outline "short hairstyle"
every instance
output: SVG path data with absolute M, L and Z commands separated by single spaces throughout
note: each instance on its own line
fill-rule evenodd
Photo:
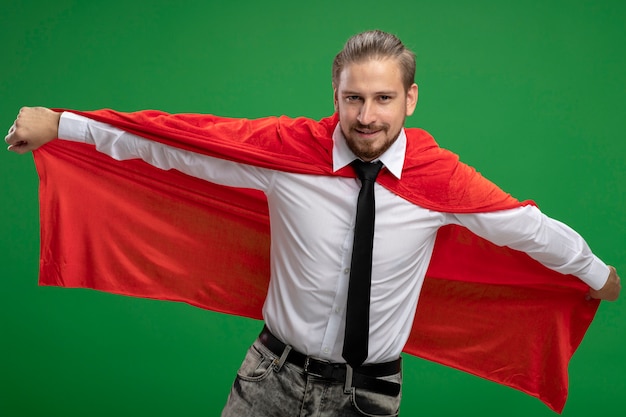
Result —
M 333 88 L 337 88 L 341 73 L 345 66 L 349 64 L 363 62 L 370 59 L 381 59 L 392 58 L 397 59 L 401 69 L 405 91 L 407 91 L 414 82 L 416 65 L 415 60 L 415 54 L 405 46 L 399 38 L 394 35 L 378 30 L 373 30 L 357 34 L 348 39 L 342 50 L 337 54 L 333 62 L 332 73 L 332 80 Z

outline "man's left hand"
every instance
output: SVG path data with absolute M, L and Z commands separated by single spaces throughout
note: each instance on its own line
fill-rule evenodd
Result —
M 618 299 L 621 290 L 621 286 L 620 279 L 614 267 L 609 266 L 610 271 L 609 276 L 605 284 L 602 288 L 598 290 L 590 289 L 589 294 L 591 298 L 605 300 L 610 301 L 614 301 Z

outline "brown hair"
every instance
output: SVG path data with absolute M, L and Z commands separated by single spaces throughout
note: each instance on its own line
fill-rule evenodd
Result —
M 406 92 L 414 82 L 416 64 L 415 61 L 415 54 L 404 45 L 401 40 L 394 35 L 378 30 L 373 30 L 360 33 L 353 36 L 347 41 L 344 47 L 336 56 L 333 62 L 332 73 L 332 80 L 333 88 L 337 87 L 340 75 L 345 66 L 348 64 L 360 62 L 371 59 L 379 59 L 392 58 L 397 59 L 402 71 L 403 81 Z

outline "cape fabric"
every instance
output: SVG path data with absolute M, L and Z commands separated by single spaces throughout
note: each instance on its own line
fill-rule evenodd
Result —
M 96 151 L 93 146 L 56 140 L 34 152 L 40 180 L 41 225 L 40 285 L 90 288 L 118 294 L 184 302 L 210 310 L 260 319 L 269 278 L 269 219 L 265 197 L 261 192 L 220 186 L 173 171 L 161 171 L 139 160 L 116 161 Z M 474 374 L 535 396 L 560 413 L 567 398 L 567 366 L 593 318 L 600 302 L 586 300 L 587 286 L 578 279 L 551 271 L 521 252 L 493 245 L 458 225 L 440 229 L 405 352 Z M 189 114 L 172 115 L 156 111 L 129 113 L 102 110 L 93 112 L 74 112 L 167 145 L 233 161 L 302 174 L 355 176 L 350 168 L 332 173 L 332 133 L 338 121 L 337 115 L 317 121 L 305 118 L 274 117 L 252 120 Z M 460 213 L 483 212 L 518 207 L 522 204 L 458 160 L 456 155 L 440 148 L 429 134 L 419 129 L 407 129 L 407 153 L 401 181 L 384 169 L 376 181 L 408 201 L 433 210 Z

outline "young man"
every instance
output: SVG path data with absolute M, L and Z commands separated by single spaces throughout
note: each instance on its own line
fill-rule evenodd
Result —
M 397 415 L 400 405 L 401 366 L 399 357 L 409 337 L 418 300 L 439 229 L 447 225 L 460 225 L 495 244 L 522 251 L 554 271 L 574 275 L 589 286 L 591 298 L 617 300 L 621 287 L 617 272 L 593 255 L 581 237 L 568 227 L 543 215 L 535 206 L 521 204 L 437 147 L 423 131 L 404 130 L 404 119 L 413 113 L 418 99 L 414 56 L 395 36 L 374 30 L 353 36 L 334 60 L 333 69 L 334 102 L 338 117 L 316 122 L 307 119 L 244 121 L 214 118 L 202 125 L 201 133 L 217 143 L 237 136 L 248 150 L 258 150 L 262 163 L 234 157 L 219 158 L 154 141 L 79 115 L 40 108 L 23 108 L 6 138 L 10 150 L 19 153 L 31 151 L 56 138 L 87 143 L 118 160 L 139 158 L 161 169 L 174 169 L 216 184 L 260 190 L 267 196 L 271 229 L 271 277 L 263 311 L 266 327 L 248 352 L 235 380 L 223 416 L 317 415 L 322 416 Z M 262 158 L 267 151 L 300 163 L 283 162 Z M 373 210 L 376 218 L 363 220 L 363 213 Z M 155 129 L 151 119 L 137 122 Z M 361 237 L 361 222 L 371 235 Z M 374 167 L 374 173 L 360 173 Z M 356 280 L 366 280 L 364 288 Z M 354 179 L 353 168 L 361 179 Z

